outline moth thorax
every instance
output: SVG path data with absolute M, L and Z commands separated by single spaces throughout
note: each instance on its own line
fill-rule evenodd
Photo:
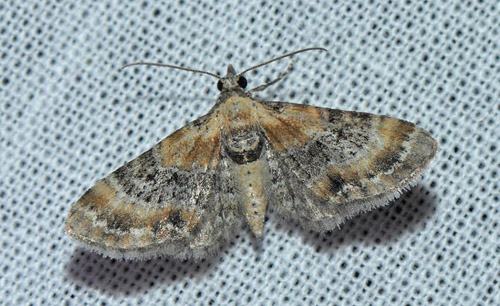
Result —
M 254 162 L 260 158 L 264 142 L 264 138 L 258 131 L 252 130 L 239 130 L 226 136 L 224 142 L 225 149 L 228 155 L 235 163 L 240 164 L 244 164 Z

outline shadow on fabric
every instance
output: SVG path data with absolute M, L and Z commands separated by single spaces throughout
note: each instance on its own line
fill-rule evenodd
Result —
M 160 258 L 143 261 L 118 260 L 107 258 L 92 252 L 77 248 L 66 267 L 67 281 L 72 282 L 77 290 L 86 290 L 92 288 L 100 292 L 112 295 L 130 295 L 143 294 L 158 286 L 178 285 L 183 279 L 202 278 L 208 274 L 226 258 L 227 249 L 235 244 L 235 240 L 241 240 L 242 236 L 236 235 L 230 242 L 225 244 L 216 256 L 199 261 Z M 275 221 L 267 223 L 275 226 L 268 230 L 287 231 L 281 236 L 300 235 L 304 243 L 312 246 L 313 251 L 320 253 L 333 254 L 342 247 L 351 246 L 354 250 L 367 246 L 385 245 L 393 243 L 407 231 L 417 231 L 435 210 L 435 196 L 425 186 L 417 185 L 398 199 L 389 203 L 387 206 L 370 211 L 347 221 L 340 229 L 322 234 L 302 229 L 295 223 L 284 220 L 271 211 L 268 215 Z M 262 241 L 251 238 L 250 242 L 255 252 L 255 257 L 260 257 L 263 250 Z

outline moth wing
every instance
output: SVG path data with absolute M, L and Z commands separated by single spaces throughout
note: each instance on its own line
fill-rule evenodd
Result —
M 403 190 L 415 184 L 434 158 L 437 150 L 437 143 L 429 133 L 409 122 L 389 117 L 365 113 L 345 111 L 281 102 L 262 102 L 268 110 L 268 114 L 261 123 L 263 130 L 269 142 L 269 149 L 266 153 L 270 171 L 271 183 L 267 190 L 267 196 L 277 212 L 317 231 L 326 231 L 332 229 L 358 213 L 381 206 L 398 197 Z
M 133 258 L 146 259 L 154 256 L 167 255 L 179 258 L 193 257 L 202 258 L 215 251 L 240 219 L 236 212 L 236 202 L 233 192 L 233 182 L 228 175 L 227 164 L 220 156 L 220 131 L 208 114 L 178 130 L 138 157 L 119 168 L 87 191 L 71 208 L 66 223 L 66 231 L 74 238 L 93 250 L 113 258 Z

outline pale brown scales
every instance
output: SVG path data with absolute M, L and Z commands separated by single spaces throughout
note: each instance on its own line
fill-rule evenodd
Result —
M 211 157 L 220 153 L 220 130 L 216 119 L 212 117 L 206 123 L 206 128 L 201 129 L 188 125 L 178 130 L 171 135 L 160 142 L 160 150 L 161 162 L 163 167 L 176 167 L 183 168 L 187 170 L 191 170 L 195 167 L 203 167 L 216 169 L 218 160 Z M 207 151 L 213 153 L 207 155 Z

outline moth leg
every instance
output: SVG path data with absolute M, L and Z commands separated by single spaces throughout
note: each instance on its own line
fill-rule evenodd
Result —
M 256 87 L 248 91 L 249 93 L 254 92 L 261 91 L 285 78 L 291 71 L 295 62 L 295 59 L 292 59 L 287 69 L 282 73 L 275 79 L 262 85 Z

